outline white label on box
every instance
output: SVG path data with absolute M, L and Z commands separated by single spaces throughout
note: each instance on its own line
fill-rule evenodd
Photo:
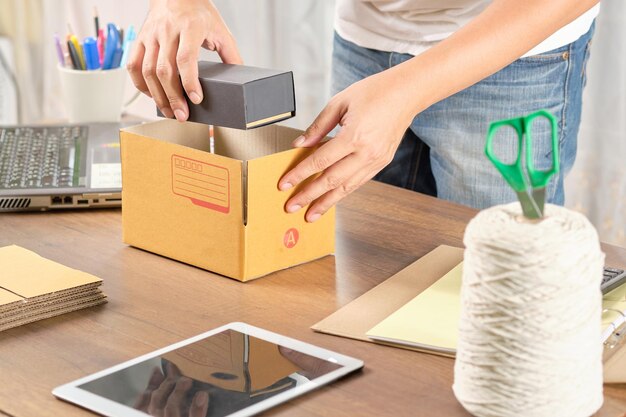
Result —
M 178 155 L 172 155 L 172 190 L 174 194 L 184 197 L 189 198 L 193 204 L 221 212 L 222 213 L 229 213 L 230 207 L 230 182 L 229 171 L 224 167 L 195 160 Z

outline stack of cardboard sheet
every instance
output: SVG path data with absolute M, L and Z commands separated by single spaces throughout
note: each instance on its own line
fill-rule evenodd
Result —
M 87 273 L 72 269 L 44 258 L 31 251 L 17 246 L 13 245 L 0 248 L 0 331 L 42 319 L 51 317 L 76 310 L 101 304 L 106 302 L 106 297 L 99 288 L 102 283 L 101 279 Z

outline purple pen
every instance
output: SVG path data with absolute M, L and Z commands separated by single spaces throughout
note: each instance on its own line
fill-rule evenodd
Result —
M 58 34 L 54 33 L 54 39 L 56 47 L 57 56 L 59 61 L 59 63 L 63 68 L 65 65 L 65 60 L 63 51 L 61 46 L 60 41 Z

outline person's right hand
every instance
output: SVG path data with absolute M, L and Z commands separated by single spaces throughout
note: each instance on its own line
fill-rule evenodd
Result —
M 203 100 L 203 94 L 198 78 L 197 62 L 200 47 L 216 51 L 224 63 L 241 64 L 242 62 L 235 40 L 211 0 L 152 0 L 150 10 L 133 48 L 127 67 L 136 88 L 153 99 L 165 117 L 186 121 L 189 113 L 187 104 L 183 96 L 183 88 L 193 103 L 198 104 Z
M 134 408 L 145 412 L 156 417 L 205 417 L 209 406 L 209 394 L 205 391 L 196 391 L 190 401 L 189 397 L 190 391 L 193 385 L 193 380 L 182 375 L 178 369 L 174 364 L 168 362 L 165 364 L 166 376 L 158 367 L 154 369 L 151 376 L 146 389 L 137 399 Z

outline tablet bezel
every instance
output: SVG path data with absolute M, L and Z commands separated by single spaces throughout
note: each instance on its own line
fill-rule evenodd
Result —
M 338 369 L 311 380 L 307 384 L 300 385 L 231 414 L 227 417 L 241 417 L 250 416 L 263 411 L 320 387 L 363 367 L 363 361 L 322 348 L 241 322 L 233 322 L 215 329 L 184 340 L 114 366 L 55 388 L 52 392 L 54 396 L 105 416 L 112 416 L 144 417 L 148 414 L 82 389 L 79 386 L 131 366 L 182 347 L 227 330 L 233 330 L 253 336 L 285 347 L 306 354 L 341 365 Z

